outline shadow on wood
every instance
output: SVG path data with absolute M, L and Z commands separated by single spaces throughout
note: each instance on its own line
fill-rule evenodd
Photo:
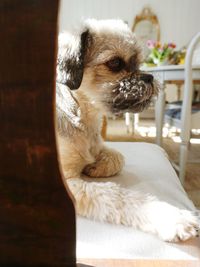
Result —
M 75 214 L 73 204 L 66 191 L 59 171 L 55 138 L 54 119 L 55 75 L 55 64 L 57 36 L 57 17 L 59 1 L 55 0 L 1 0 L 0 5 L 0 17 L 1 25 L 0 38 L 1 42 L 0 57 L 0 123 L 1 127 L 0 136 L 0 253 L 0 266 L 75 266 Z

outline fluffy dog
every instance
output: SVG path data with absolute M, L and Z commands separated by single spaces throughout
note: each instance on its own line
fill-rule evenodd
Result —
M 64 33 L 59 36 L 59 41 L 57 67 L 57 85 L 56 89 L 57 99 L 57 118 L 58 142 L 60 153 L 60 160 L 65 178 L 75 200 L 77 213 L 86 217 L 101 221 L 130 226 L 158 235 L 163 240 L 170 241 L 185 240 L 196 235 L 196 229 L 198 225 L 197 218 L 189 211 L 181 210 L 140 191 L 131 191 L 111 182 L 96 182 L 84 179 L 83 174 L 89 177 L 107 177 L 115 175 L 122 170 L 124 163 L 123 156 L 118 152 L 105 146 L 100 133 L 102 113 L 121 113 L 126 111 L 139 112 L 149 105 L 153 96 L 157 94 L 158 89 L 152 75 L 143 73 L 139 70 L 140 58 L 140 52 L 134 35 L 125 23 L 119 20 L 87 20 L 81 33 L 77 35 Z M 77 88 L 77 91 L 70 91 Z

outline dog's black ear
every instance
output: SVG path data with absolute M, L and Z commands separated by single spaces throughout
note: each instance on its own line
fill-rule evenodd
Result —
M 89 30 L 85 30 L 80 36 L 69 35 L 68 33 L 61 33 L 59 37 L 58 47 L 57 68 L 57 76 L 56 81 L 63 84 L 67 85 L 71 90 L 78 89 L 80 86 L 82 81 L 84 69 L 84 62 L 86 51 L 88 45 L 89 39 Z

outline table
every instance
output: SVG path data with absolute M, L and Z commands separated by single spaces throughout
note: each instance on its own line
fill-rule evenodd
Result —
M 166 97 L 165 88 L 166 83 L 174 81 L 175 82 L 179 81 L 183 81 L 184 83 L 184 74 L 185 66 L 183 65 L 164 65 L 166 66 L 150 67 L 143 67 L 142 70 L 143 71 L 149 72 L 163 85 L 159 93 L 158 98 L 156 102 L 155 109 L 156 131 L 156 143 L 161 146 L 162 146 L 162 132 L 164 120 L 165 100 Z M 192 73 L 194 82 L 195 81 L 200 81 L 200 65 L 194 65 L 192 68 Z

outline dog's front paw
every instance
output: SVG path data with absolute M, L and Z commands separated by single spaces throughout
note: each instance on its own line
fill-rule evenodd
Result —
M 149 217 L 151 224 L 152 229 L 159 237 L 165 241 L 174 242 L 180 241 L 184 241 L 188 239 L 193 237 L 198 236 L 199 224 L 198 216 L 193 212 L 186 210 L 182 210 L 163 202 L 158 203 L 154 203 L 152 209 L 149 213 Z
M 122 155 L 118 152 L 112 149 L 110 149 L 106 148 L 101 151 L 96 160 L 96 162 L 88 165 L 84 168 L 83 173 L 91 177 L 109 177 L 114 175 L 120 172 L 122 169 L 124 165 L 124 159 Z

